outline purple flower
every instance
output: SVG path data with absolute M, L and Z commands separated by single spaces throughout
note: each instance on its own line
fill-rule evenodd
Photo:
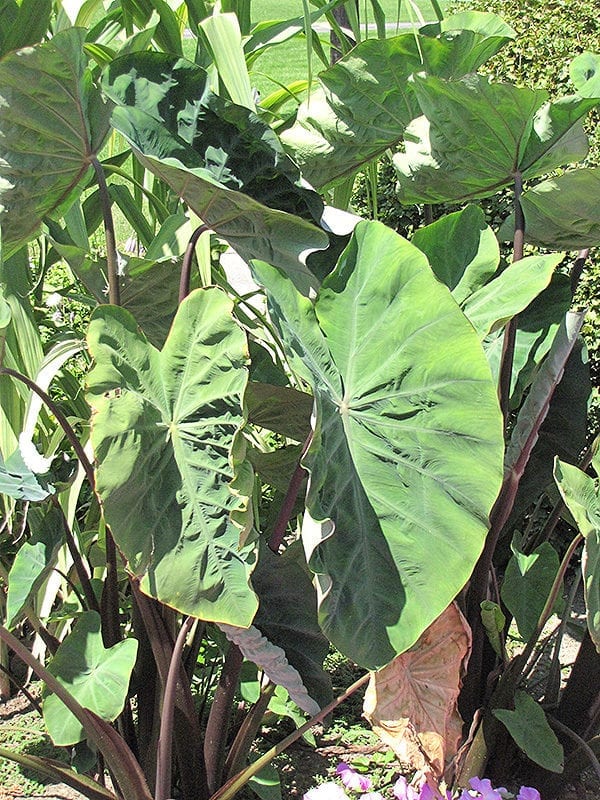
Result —
M 489 779 L 481 779 L 477 777 L 469 779 L 469 783 L 473 791 L 478 793 L 477 797 L 481 800 L 502 800 L 502 794 L 506 794 L 507 790 L 503 787 L 496 789 L 493 788 Z M 470 800 L 473 796 L 464 790 L 459 800 Z
M 408 784 L 404 776 L 400 776 L 396 782 L 393 789 L 393 794 L 396 800 L 419 800 L 419 794 L 416 789 Z
M 540 794 L 538 790 L 532 787 L 522 786 L 520 790 L 516 800 L 541 800 Z
M 363 776 L 356 772 L 352 767 L 345 763 L 340 763 L 336 769 L 336 774 L 339 775 L 342 782 L 346 788 L 352 791 L 368 792 L 371 788 L 372 784 L 371 780 L 367 776 Z
M 303 795 L 303 800 L 348 800 L 348 796 L 338 784 L 333 782 L 326 782 L 312 788 Z

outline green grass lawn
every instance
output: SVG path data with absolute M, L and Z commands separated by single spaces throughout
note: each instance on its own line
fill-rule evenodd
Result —
M 302 34 L 290 40 L 269 48 L 256 60 L 251 69 L 251 79 L 261 96 L 265 97 L 278 88 L 278 83 L 289 86 L 293 81 L 306 79 L 308 74 L 308 59 L 306 39 Z M 384 12 L 389 35 L 394 35 L 394 27 L 398 23 L 420 22 L 418 14 L 427 22 L 436 19 L 434 8 L 429 0 L 380 0 L 380 4 Z M 253 23 L 274 20 L 285 20 L 304 16 L 302 0 L 252 0 L 251 11 Z M 359 0 L 361 25 L 374 25 L 374 16 L 370 0 Z M 325 67 L 313 50 L 312 57 L 312 71 L 315 76 Z M 193 41 L 187 40 L 185 55 L 193 59 L 194 46 Z M 326 53 L 329 46 L 328 34 L 324 31 L 320 36 Z M 363 38 L 369 35 L 374 36 L 376 31 L 367 29 L 363 34 Z M 440 7 L 444 8 L 446 0 L 440 0 Z M 314 11 L 315 7 L 311 5 L 309 10 Z
M 308 72 L 307 40 L 301 36 L 280 45 L 267 49 L 253 65 L 252 74 L 253 83 L 263 97 L 278 88 L 272 78 L 286 86 L 295 80 L 306 79 Z M 418 20 L 418 10 L 426 21 L 435 19 L 435 13 L 430 0 L 413 0 L 411 4 L 405 0 L 381 0 L 380 4 L 385 14 L 387 26 Z M 302 0 L 252 0 L 252 18 L 255 23 L 259 21 L 289 19 L 303 16 L 303 7 Z M 361 25 L 374 25 L 374 17 L 371 3 L 367 0 L 359 0 Z M 313 51 L 312 60 L 312 70 L 315 75 L 325 67 Z M 328 45 L 328 37 L 325 33 L 321 36 L 326 52 Z M 394 29 L 388 31 L 388 35 L 394 35 Z M 366 35 L 375 35 L 373 31 L 367 31 Z

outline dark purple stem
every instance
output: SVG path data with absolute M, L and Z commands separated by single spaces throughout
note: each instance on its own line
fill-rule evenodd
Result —
M 174 646 L 165 687 L 157 755 L 156 783 L 155 800 L 168 800 L 171 794 L 172 748 L 175 703 L 178 678 L 181 665 L 181 656 L 187 635 L 193 624 L 194 618 L 190 616 L 186 618 L 180 630 Z
M 96 611 L 100 614 L 100 607 L 91 585 L 88 573 L 84 565 L 79 549 L 77 545 L 65 514 L 58 500 L 54 497 L 53 502 L 61 517 L 64 532 L 68 548 L 72 558 L 84 595 L 88 608 Z
M 278 552 L 284 537 L 293 509 L 295 505 L 302 482 L 306 474 L 306 470 L 302 466 L 302 460 L 309 448 L 312 440 L 312 431 L 308 437 L 303 446 L 299 460 L 291 479 L 283 502 L 272 532 L 268 545 L 271 550 L 276 553 Z
M 517 326 L 517 316 L 510 320 L 505 329 L 500 369 L 499 386 L 499 397 L 500 407 L 506 424 L 509 412 L 510 394 Z M 514 183 L 515 195 L 515 229 L 513 243 L 513 263 L 523 259 L 524 251 L 524 240 L 525 222 L 520 200 L 522 192 L 522 175 L 516 171 Z
M 180 284 L 179 295 L 179 304 L 188 296 L 190 291 L 191 273 L 192 262 L 196 244 L 201 235 L 209 230 L 208 225 L 202 224 L 195 229 L 188 243 L 183 259 L 182 264 Z
M 221 785 L 225 760 L 225 750 L 233 700 L 238 686 L 240 672 L 243 661 L 243 656 L 237 644 L 231 643 L 227 653 L 219 681 L 212 704 L 207 724 L 205 738 L 204 749 L 209 795 L 214 794 Z

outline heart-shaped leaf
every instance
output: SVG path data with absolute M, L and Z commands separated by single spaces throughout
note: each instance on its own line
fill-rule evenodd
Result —
M 495 390 L 478 338 L 446 288 L 439 283 L 421 252 L 382 224 L 361 222 L 332 274 L 327 277 L 314 304 L 296 291 L 292 283 L 277 270 L 263 263 L 253 265 L 260 282 L 266 287 L 270 310 L 295 371 L 313 385 L 316 417 L 312 444 L 305 460 L 310 476 L 303 536 L 311 569 L 317 574 L 321 626 L 338 648 L 356 661 L 371 668 L 381 666 L 411 646 L 464 585 L 481 550 L 488 527 L 487 517 L 501 482 L 503 448 L 500 416 Z M 475 472 L 470 466 L 475 457 L 479 466 Z
M 194 291 L 180 306 L 162 352 L 150 345 L 130 314 L 121 308 L 101 306 L 94 312 L 87 340 L 96 364 L 89 377 L 89 398 L 94 410 L 92 440 L 98 465 L 97 486 L 114 538 L 127 559 L 129 571 L 141 578 L 142 591 L 187 614 L 243 626 L 250 624 L 258 604 L 247 582 L 254 560 L 253 546 L 239 543 L 243 536 L 230 517 L 246 514 L 247 491 L 240 481 L 233 487 L 234 465 L 242 456 L 235 444 L 236 435 L 243 422 L 242 399 L 247 379 L 245 335 L 231 317 L 232 302 L 217 288 Z
M 106 721 L 113 721 L 122 710 L 128 691 L 130 676 L 136 659 L 138 643 L 134 638 L 126 639 L 107 649 L 103 647 L 100 615 L 93 610 L 82 614 L 71 634 L 61 643 L 48 669 L 82 706 L 92 711 Z M 63 746 L 75 744 L 85 738 L 86 734 L 81 724 L 56 695 L 52 694 L 45 698 L 43 705 L 44 720 L 49 733 L 56 745 Z
M 518 746 L 531 760 L 548 770 L 559 773 L 563 771 L 564 759 L 563 749 L 548 722 L 542 708 L 534 699 L 524 692 L 518 690 L 515 694 L 515 710 L 503 709 L 493 709 L 493 715 L 503 723 Z
M 59 208 L 69 204 L 90 169 L 91 158 L 98 153 L 108 130 L 109 106 L 105 105 L 91 80 L 83 50 L 85 29 L 71 28 L 56 35 L 47 43 L 7 55 L 0 64 L 0 217 L 5 258 L 37 233 L 42 218 Z

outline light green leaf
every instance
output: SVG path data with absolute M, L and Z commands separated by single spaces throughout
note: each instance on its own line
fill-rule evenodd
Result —
M 506 623 L 506 618 L 498 604 L 488 600 L 480 602 L 482 622 L 490 643 L 497 655 L 502 656 L 503 652 L 503 645 L 501 635 Z
M 527 642 L 534 632 L 538 621 L 548 597 L 559 568 L 558 552 L 546 541 L 529 555 L 522 552 L 518 541 L 513 540 L 511 547 L 513 554 L 507 566 L 501 590 L 501 597 L 507 608 L 514 617 L 521 637 Z
M 518 316 L 515 348 L 511 381 L 511 408 L 518 408 L 521 404 L 524 393 L 531 383 L 550 348 L 559 328 L 572 302 L 572 298 L 569 278 L 562 273 L 555 273 L 548 287 Z M 501 359 L 503 332 L 498 331 L 489 335 L 484 342 L 484 348 L 494 377 L 497 381 Z
M 600 242 L 600 211 L 597 201 L 597 197 L 600 190 L 600 168 L 586 168 L 568 172 L 542 182 L 523 193 L 521 200 L 525 221 L 525 238 L 529 243 L 544 247 L 571 250 L 597 246 Z M 501 238 L 509 238 L 511 217 L 498 233 Z
M 128 691 L 130 676 L 136 659 L 138 643 L 134 638 L 126 639 L 107 649 L 103 647 L 100 616 L 93 610 L 82 614 L 71 634 L 62 642 L 47 668 L 82 706 L 92 711 L 106 721 L 113 721 L 122 710 Z M 44 721 L 55 746 L 73 745 L 87 737 L 83 726 L 55 695 L 51 693 L 43 702 Z
M 528 758 L 549 771 L 561 773 L 564 767 L 564 756 L 563 749 L 547 721 L 544 712 L 538 703 L 525 692 L 517 691 L 515 695 L 515 710 L 493 709 L 493 715 L 503 723 L 519 748 L 526 754 Z
M 578 93 L 582 97 L 588 97 L 596 98 L 600 97 L 600 55 L 588 51 L 584 51 L 571 62 L 569 70 L 571 79 Z
M 555 464 L 555 479 L 565 504 L 573 516 L 581 533 L 585 538 L 584 552 L 582 558 L 582 565 L 588 629 L 598 652 L 600 652 L 600 478 L 595 480 L 578 468 L 561 461 L 557 458 Z
M 40 501 L 54 493 L 54 488 L 45 480 L 33 472 L 24 462 L 21 453 L 17 449 L 5 462 L 0 452 L 0 493 L 19 500 Z
M 35 534 L 20 546 L 16 554 L 9 574 L 8 591 L 6 606 L 6 625 L 10 628 L 19 622 L 23 611 L 30 598 L 37 593 L 42 583 L 55 566 L 58 550 L 63 542 L 63 528 L 60 512 L 52 506 L 43 517 L 43 524 L 38 525 Z
M 235 13 L 220 14 L 214 13 L 200 22 L 200 29 L 204 34 L 209 44 L 218 73 L 219 78 L 223 83 L 232 101 L 255 112 L 255 102 L 246 64 L 238 19 Z
M 247 581 L 254 562 L 254 548 L 248 544 L 240 546 L 241 533 L 229 517 L 246 514 L 247 500 L 243 487 L 232 486 L 235 465 L 242 460 L 235 437 L 243 421 L 242 398 L 247 380 L 245 336 L 231 317 L 232 302 L 217 288 L 194 291 L 180 306 L 162 352 L 150 345 L 131 315 L 121 308 L 101 306 L 93 314 L 87 341 L 96 364 L 89 377 L 89 398 L 94 410 L 92 440 L 98 465 L 97 488 L 116 542 L 128 560 L 128 570 L 141 578 L 141 589 L 166 604 L 202 619 L 249 625 L 258 605 Z
M 468 205 L 465 209 L 445 216 L 433 223 L 418 229 L 411 240 L 427 257 L 434 272 L 441 281 L 448 286 L 457 302 L 461 305 L 478 289 L 485 285 L 497 270 L 500 262 L 500 252 L 498 242 L 491 228 L 486 225 L 484 213 L 478 206 Z
M 55 36 L 46 43 L 5 56 L 0 65 L 0 221 L 2 225 L 4 257 L 8 256 L 23 243 L 36 235 L 43 217 L 60 208 L 68 206 L 88 175 L 91 157 L 99 151 L 108 130 L 108 109 L 93 86 L 82 49 L 85 33 L 83 29 L 71 28 Z
M 288 279 L 264 263 L 253 265 L 258 279 L 267 289 L 270 310 L 294 370 L 313 386 L 316 416 L 313 440 L 305 461 L 310 477 L 303 537 L 311 568 L 317 575 L 321 625 L 328 638 L 354 660 L 369 668 L 381 666 L 412 645 L 462 587 L 479 555 L 488 527 L 487 517 L 501 482 L 503 444 L 496 392 L 476 334 L 447 290 L 434 276 L 421 252 L 380 223 L 360 222 L 333 273 L 326 278 L 315 304 L 300 296 Z M 468 468 L 474 458 L 481 467 L 476 471 Z
M 549 284 L 555 269 L 563 259 L 564 253 L 542 256 L 530 256 L 510 265 L 496 277 L 468 297 L 462 305 L 463 310 L 482 339 L 490 333 L 501 328 L 513 317 L 525 309 Z

